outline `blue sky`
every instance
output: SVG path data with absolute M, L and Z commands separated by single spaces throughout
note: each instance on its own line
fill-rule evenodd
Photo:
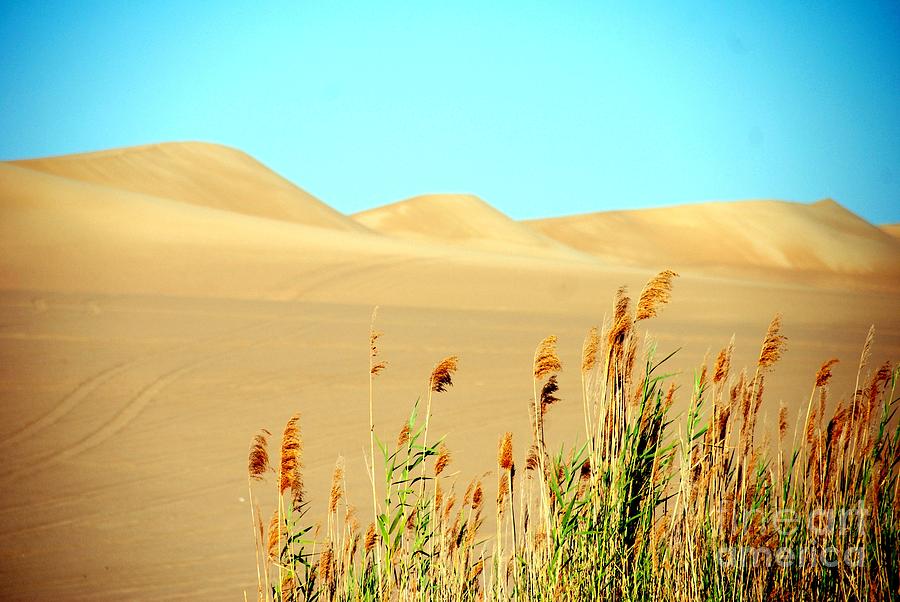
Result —
M 241 148 L 343 212 L 349 213 L 425 192 L 472 192 L 514 217 L 523 218 L 720 199 L 769 198 L 808 201 L 830 196 L 875 223 L 900 221 L 900 5 L 894 3 L 764 2 L 613 3 L 593 2 L 329 2 L 3 2 L 0 6 L 0 159 L 22 158 L 173 140 L 207 140 Z

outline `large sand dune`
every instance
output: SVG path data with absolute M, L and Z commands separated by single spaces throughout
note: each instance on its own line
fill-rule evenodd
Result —
M 90 153 L 12 162 L 17 166 L 122 190 L 251 215 L 349 231 L 363 231 L 359 225 L 300 188 L 271 171 L 251 157 L 233 148 L 208 143 L 189 142 L 158 144 Z
M 783 311 L 789 350 L 768 381 L 761 428 L 770 428 L 781 399 L 798 415 L 808 400 L 812 376 L 823 360 L 838 356 L 833 402 L 854 384 L 860 347 L 871 322 L 878 331 L 872 363 L 900 357 L 900 326 L 895 293 L 769 279 L 763 269 L 750 280 L 741 266 L 832 270 L 843 278 L 863 268 L 888 272 L 898 267 L 892 239 L 833 204 L 806 206 L 765 202 L 711 208 L 659 210 L 654 217 L 621 217 L 618 227 L 575 228 L 576 222 L 601 223 L 600 219 L 555 220 L 532 225 L 566 240 L 556 243 L 469 197 L 419 201 L 402 220 L 392 205 L 358 217 L 368 228 L 329 209 L 244 155 L 220 147 L 165 145 L 113 152 L 114 160 L 93 162 L 104 154 L 0 165 L 0 447 L 5 457 L 0 513 L 0 576 L 9 586 L 4 598 L 28 600 L 241 600 L 243 588 L 252 599 L 256 580 L 246 492 L 246 445 L 257 426 L 277 431 L 292 412 L 303 412 L 306 476 L 313 516 L 321 515 L 335 456 L 345 454 L 351 502 L 366 509 L 368 485 L 361 452 L 368 442 L 368 323 L 373 305 L 380 304 L 381 355 L 391 363 L 377 381 L 376 429 L 392 439 L 436 361 L 453 352 L 461 357 L 455 387 L 435 400 L 433 432 L 447 435 L 460 481 L 491 468 L 498 433 L 514 430 L 520 457 L 527 437 L 533 346 L 546 334 L 559 334 L 563 363 L 560 403 L 547 423 L 550 441 L 572 440 L 582 428 L 578 358 L 585 330 L 602 320 L 620 283 L 636 291 L 658 266 L 681 270 L 673 300 L 659 318 L 643 323 L 663 353 L 682 348 L 670 365 L 686 388 L 703 357 L 736 335 L 736 366 L 752 364 L 771 315 Z M 698 236 L 694 242 L 666 230 L 679 227 Z
M 874 276 L 888 282 L 900 277 L 900 242 L 832 200 L 825 200 L 810 204 L 763 200 L 725 203 L 721 202 L 628 211 L 615 211 L 528 221 L 534 229 L 565 244 L 615 263 L 637 266 L 656 266 L 662 258 L 674 265 L 696 268 L 719 274 L 734 274 L 735 270 L 773 276 L 787 271 L 794 278 L 800 273 Z
M 586 260 L 580 253 L 513 220 L 476 196 L 463 194 L 433 194 L 419 196 L 358 213 L 353 216 L 358 222 L 375 231 L 397 237 L 420 241 L 440 242 L 469 248 L 507 253 Z

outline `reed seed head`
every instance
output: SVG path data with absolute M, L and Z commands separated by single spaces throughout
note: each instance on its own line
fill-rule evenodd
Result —
M 364 548 L 367 553 L 371 552 L 375 546 L 376 540 L 376 534 L 375 523 L 371 522 L 368 527 L 366 532 L 364 544 Z
M 832 358 L 823 364 L 818 371 L 815 378 L 815 387 L 825 387 L 832 377 L 832 367 L 840 361 L 836 358 Z
M 280 463 L 280 494 L 290 489 L 296 503 L 302 502 L 303 492 L 302 465 L 302 441 L 299 424 L 300 414 L 296 413 L 288 421 L 283 432 L 282 439 Z
M 250 479 L 257 481 L 261 480 L 270 467 L 268 448 L 268 438 L 271 434 L 268 430 L 262 429 L 259 433 L 255 435 L 251 442 L 248 460 L 248 474 Z
M 502 438 L 499 446 L 498 459 L 498 465 L 502 470 L 511 471 L 513 466 L 512 432 L 506 432 Z
M 342 456 L 339 456 L 335 465 L 332 477 L 332 482 L 329 500 L 329 513 L 336 513 L 337 506 L 344 493 L 344 487 L 343 483 L 344 475 L 344 460 Z
M 780 358 L 784 350 L 787 338 L 781 334 L 781 314 L 776 314 L 769 326 L 763 343 L 758 361 L 758 367 L 763 369 L 772 367 Z
M 559 389 L 556 375 L 554 373 L 542 387 L 540 397 L 541 418 L 543 418 L 549 409 L 551 405 L 560 400 L 555 394 Z
M 458 356 L 449 356 L 436 365 L 431 375 L 430 382 L 430 387 L 433 392 L 444 392 L 448 387 L 452 386 L 452 376 L 458 369 Z
M 728 345 L 720 351 L 715 363 L 713 373 L 713 383 L 718 384 L 726 379 L 730 370 L 735 338 L 733 335 Z
M 639 298 L 635 320 L 638 321 L 656 316 L 660 308 L 671 300 L 672 282 L 677 275 L 673 270 L 665 270 L 657 275 L 648 282 L 643 289 Z
M 404 447 L 409 442 L 410 438 L 411 427 L 408 422 L 405 422 L 398 435 L 397 443 L 397 447 L 400 448 Z
M 591 328 L 585 339 L 583 346 L 582 361 L 582 373 L 589 373 L 595 366 L 597 362 L 597 355 L 599 350 L 600 340 L 598 328 L 596 326 Z
M 443 444 L 441 444 L 434 468 L 434 475 L 439 476 L 444 471 L 451 460 L 451 455 L 447 447 Z
M 536 351 L 534 365 L 534 376 L 536 380 L 542 380 L 548 375 L 560 372 L 563 369 L 561 363 L 556 351 L 557 338 L 554 334 L 542 340 Z

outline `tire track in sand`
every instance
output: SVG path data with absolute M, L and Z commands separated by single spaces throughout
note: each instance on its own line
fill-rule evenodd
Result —
M 266 320 L 203 339 L 134 358 L 117 364 L 102 371 L 83 381 L 67 394 L 48 412 L 0 441 L 0 449 L 8 448 L 51 426 L 75 409 L 96 390 L 108 382 L 131 368 L 158 357 L 186 351 L 194 347 L 220 342 L 226 344 L 231 341 L 235 341 L 235 335 L 245 331 L 262 328 L 277 321 L 277 319 Z

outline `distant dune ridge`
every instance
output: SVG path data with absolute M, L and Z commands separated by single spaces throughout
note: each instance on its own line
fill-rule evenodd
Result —
M 229 147 L 209 143 L 185 142 L 157 144 L 56 157 L 10 162 L 14 165 L 63 177 L 142 194 L 251 215 L 349 231 L 363 231 L 359 225 L 307 192 L 278 175 L 245 153 Z
M 438 241 L 476 249 L 575 259 L 584 257 L 572 248 L 510 218 L 475 195 L 461 194 L 433 194 L 418 196 L 355 214 L 352 218 L 370 229 L 387 235 L 416 240 Z
M 900 282 L 900 245 L 896 226 L 875 227 L 830 199 L 811 204 L 776 201 L 723 202 L 627 211 L 615 211 L 517 222 L 472 194 L 434 194 L 419 196 L 346 216 L 238 150 L 214 144 L 185 141 L 0 164 L 0 197 L 4 213 L 0 231 L 0 286 L 7 289 L 84 290 L 277 298 L 365 291 L 380 287 L 404 298 L 402 287 L 423 299 L 452 305 L 455 297 L 411 285 L 436 262 L 468 267 L 438 285 L 457 290 L 464 280 L 491 299 L 505 278 L 522 277 L 523 270 L 546 270 L 548 260 L 561 289 L 571 288 L 572 274 L 585 269 L 592 273 L 671 267 L 683 272 L 753 278 L 825 276 L 845 287 L 849 275 L 861 286 L 891 287 Z
M 858 274 L 897 273 L 900 268 L 900 245 L 883 231 L 829 199 L 810 204 L 768 200 L 708 203 L 628 211 L 615 211 L 537 220 L 527 222 L 538 231 L 569 245 L 602 258 L 638 266 L 651 264 L 663 256 L 673 265 L 709 268 L 716 270 L 769 269 Z

